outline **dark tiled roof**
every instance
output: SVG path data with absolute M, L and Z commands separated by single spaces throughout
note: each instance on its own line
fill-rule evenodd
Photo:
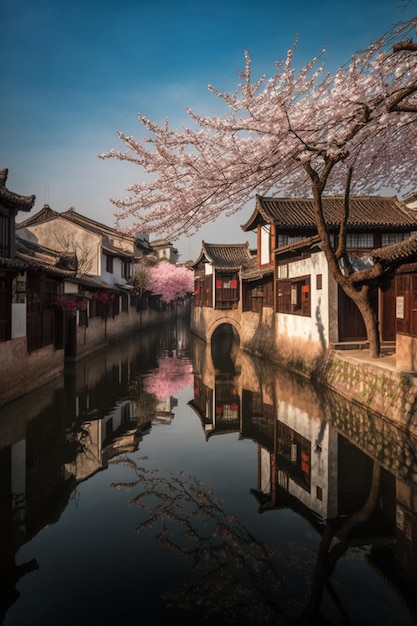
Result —
M 31 268 L 41 270 L 48 274 L 65 278 L 75 277 L 76 270 L 70 265 L 75 261 L 58 253 L 18 237 L 16 237 L 16 259 L 26 264 L 26 269 Z
M 134 237 L 121 232 L 113 228 L 95 221 L 78 213 L 73 207 L 61 213 L 54 210 L 47 204 L 45 204 L 40 211 L 17 224 L 17 228 L 21 228 L 48 221 L 53 219 L 60 218 L 66 219 L 72 223 L 109 239 L 116 237 L 124 238 L 134 243 Z
M 211 244 L 203 241 L 201 251 L 198 258 L 192 265 L 193 268 L 202 261 L 208 262 L 218 269 L 236 269 L 252 267 L 256 260 L 250 253 L 248 243 L 238 244 Z
M 7 269 L 18 270 L 18 271 L 22 270 L 22 271 L 27 269 L 29 265 L 25 262 L 19 259 L 13 259 L 6 257 L 0 257 L 0 267 L 6 268 Z
M 242 279 L 249 282 L 261 279 L 273 274 L 273 267 L 268 267 L 266 268 L 255 268 L 242 271 Z
M 5 207 L 17 211 L 30 211 L 34 204 L 36 198 L 35 195 L 25 196 L 14 193 L 7 189 L 5 185 L 7 180 L 8 173 L 8 169 L 6 168 L 0 171 L 0 203 Z
M 60 216 L 60 214 L 52 209 L 47 203 L 42 208 L 42 209 L 37 212 L 33 215 L 20 222 L 16 226 L 17 228 L 21 228 L 35 224 L 44 222 L 53 219 Z
M 114 246 L 106 242 L 107 243 L 103 243 L 102 248 L 105 253 L 111 256 L 122 258 L 133 259 L 133 252 L 129 253 L 125 251 L 121 248 Z
M 74 223 L 87 229 L 110 238 L 119 237 L 134 241 L 134 236 L 125 233 L 80 214 L 73 207 L 63 212 L 60 215 Z
M 94 276 L 89 276 L 85 275 L 83 276 L 78 276 L 72 281 L 76 283 L 87 289 L 97 289 L 117 292 L 122 293 L 123 289 L 116 285 L 112 285 L 103 281 L 99 278 Z
M 362 230 L 371 228 L 372 230 L 397 229 L 417 229 L 417 215 L 395 197 L 369 196 L 351 197 L 348 225 L 352 229 Z M 316 230 L 316 225 L 314 217 L 314 201 L 310 198 L 277 198 L 258 195 L 256 199 L 256 207 L 250 218 L 241 228 L 245 231 L 254 229 L 258 223 L 273 223 L 280 228 L 300 230 Z M 334 229 L 338 227 L 343 214 L 344 201 L 343 197 L 323 197 L 323 203 L 325 219 L 330 229 Z
M 404 259 L 404 262 L 410 262 L 417 261 L 417 236 L 412 236 L 402 242 L 377 249 L 372 252 L 372 257 L 374 262 L 383 261 L 395 261 Z

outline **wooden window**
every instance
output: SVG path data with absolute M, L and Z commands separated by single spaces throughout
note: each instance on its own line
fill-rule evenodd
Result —
M 122 277 L 128 280 L 132 277 L 132 264 L 130 260 L 123 260 L 122 263 Z
M 277 280 L 277 309 L 278 313 L 290 313 L 294 315 L 303 315 L 310 318 L 311 312 L 310 281 L 310 276 L 306 277 L 287 280 Z
M 350 233 L 346 235 L 346 246 L 348 249 L 369 248 L 374 248 L 374 237 L 373 233 Z
M 235 308 L 239 300 L 239 282 L 237 273 L 225 273 L 223 274 L 217 274 L 215 282 L 216 308 L 226 309 Z
M 301 241 L 305 239 L 305 235 L 292 235 L 285 233 L 280 233 L 277 238 L 277 247 L 279 248 L 285 246 L 289 244 L 294 243 Z
M 288 278 L 288 264 L 284 263 L 286 264 L 279 264 L 277 267 L 277 277 L 283 279 L 284 279 Z
M 317 290 L 321 290 L 322 288 L 322 274 L 317 274 L 316 277 L 316 288 Z
M 273 286 L 272 275 L 269 279 L 248 283 L 243 283 L 244 289 L 243 310 L 246 311 L 260 312 L 264 306 L 273 307 Z
M 109 255 L 106 255 L 106 271 L 110 273 L 113 273 L 113 257 Z
M 393 232 L 388 232 L 386 233 L 382 233 L 382 237 L 381 242 L 383 247 L 384 246 L 391 245 L 403 241 L 411 236 L 411 233 Z
M 277 311 L 283 313 L 288 313 L 297 315 L 310 316 L 311 312 L 310 281 L 310 277 L 301 277 L 296 279 L 281 280 L 277 280 Z

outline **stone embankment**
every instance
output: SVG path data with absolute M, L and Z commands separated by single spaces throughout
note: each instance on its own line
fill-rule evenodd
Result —
M 313 380 L 335 391 L 346 398 L 363 406 L 381 415 L 400 428 L 417 437 L 417 378 L 401 371 L 395 366 L 395 357 L 391 355 L 384 355 L 377 359 L 370 358 L 367 350 L 356 350 L 352 351 L 331 351 L 321 360 L 314 373 Z

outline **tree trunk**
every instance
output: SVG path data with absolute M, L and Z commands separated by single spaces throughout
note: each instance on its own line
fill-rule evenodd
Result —
M 380 341 L 379 324 L 378 319 L 370 298 L 371 290 L 366 286 L 362 286 L 361 291 L 356 291 L 349 288 L 346 292 L 348 296 L 350 296 L 357 306 L 362 316 L 365 325 L 369 346 L 371 358 L 379 358 L 380 354 Z

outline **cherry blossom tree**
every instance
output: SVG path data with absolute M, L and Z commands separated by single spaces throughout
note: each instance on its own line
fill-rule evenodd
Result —
M 184 299 L 188 295 L 192 293 L 194 289 L 194 275 L 192 271 L 184 266 L 180 266 L 166 261 L 162 261 L 154 266 L 149 268 L 149 278 L 148 289 L 156 295 L 159 295 L 164 302 L 175 302 L 180 299 Z
M 140 114 L 139 120 L 148 134 L 139 142 L 132 137 L 118 133 L 127 151 L 112 150 L 99 156 L 124 160 L 137 164 L 149 177 L 146 182 L 133 184 L 128 188 L 129 198 L 111 200 L 118 209 L 118 224 L 134 220 L 133 230 L 164 231 L 172 238 L 184 233 L 190 234 L 222 214 L 231 215 L 245 206 L 256 194 L 299 196 L 303 194 L 314 199 L 316 226 L 330 270 L 336 281 L 355 302 L 363 316 L 373 357 L 380 354 L 379 334 L 371 296 L 377 286 L 386 286 L 398 266 L 412 258 L 417 250 L 417 238 L 383 253 L 376 251 L 373 265 L 358 270 L 346 253 L 346 227 L 349 217 L 349 199 L 352 194 L 372 194 L 388 188 L 400 192 L 407 190 L 413 181 L 417 151 L 417 45 L 414 40 L 417 18 L 398 25 L 352 57 L 350 61 L 332 74 L 325 72 L 326 50 L 296 72 L 294 60 L 297 40 L 284 59 L 276 63 L 276 73 L 270 78 L 252 79 L 250 54 L 245 51 L 245 69 L 239 73 L 240 82 L 235 93 L 222 93 L 212 86 L 208 89 L 227 107 L 224 115 L 203 116 L 187 109 L 193 128 L 172 129 L 167 121 L 160 126 Z M 333 248 L 326 223 L 322 200 L 324 195 L 344 194 L 346 211 L 341 219 L 337 249 Z

